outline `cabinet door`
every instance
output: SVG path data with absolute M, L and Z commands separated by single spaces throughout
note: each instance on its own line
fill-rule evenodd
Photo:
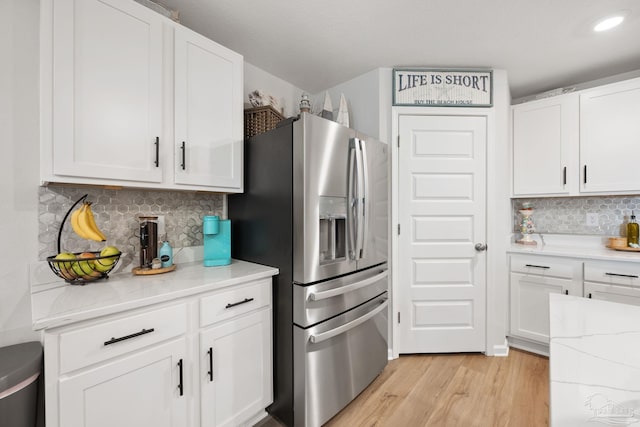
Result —
M 53 151 L 53 174 L 65 176 L 151 182 L 161 182 L 162 176 L 156 153 L 156 138 L 161 135 L 162 91 L 162 16 L 130 0 L 55 0 L 53 7 L 53 110 L 52 129 Z
M 577 179 L 576 163 L 571 160 L 577 156 L 578 120 L 578 98 L 575 93 L 513 106 L 513 194 L 517 196 L 524 195 L 569 194 L 571 189 L 577 190 Z
M 59 425 L 67 427 L 165 427 L 186 426 L 188 418 L 185 387 L 182 396 L 179 389 L 181 378 L 187 378 L 186 372 L 180 373 L 179 361 L 183 363 L 182 370 L 186 369 L 184 362 L 186 344 L 184 338 L 134 353 L 130 356 L 117 359 L 112 362 L 99 365 L 77 374 L 63 377 L 59 383 Z
M 640 78 L 609 85 L 586 91 L 580 95 L 580 135 L 581 193 L 600 192 L 634 192 L 640 190 L 640 181 L 638 177 L 638 161 L 640 154 Z
M 242 192 L 242 155 L 243 149 L 242 72 L 243 60 L 241 56 L 185 28 L 176 28 L 175 37 L 175 128 L 176 148 L 175 183 L 219 188 L 223 191 L 234 192 Z
M 510 330 L 512 335 L 547 344 L 549 340 L 549 294 L 553 293 L 560 294 L 568 293 L 574 295 L 582 296 L 581 289 L 577 288 L 572 280 L 516 273 L 511 273 L 510 290 L 511 307 L 510 320 Z
M 265 409 L 272 401 L 272 361 L 271 338 L 271 309 L 264 309 L 204 330 L 200 335 L 200 340 L 201 422 L 201 427 L 218 426 L 238 426 Z
M 586 298 L 598 299 L 603 300 L 620 303 L 640 306 L 640 288 L 629 287 L 607 284 L 588 282 L 584 282 L 584 294 Z

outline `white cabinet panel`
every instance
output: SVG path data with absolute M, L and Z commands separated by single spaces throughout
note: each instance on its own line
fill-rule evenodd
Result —
M 223 187 L 238 191 L 242 190 L 242 153 L 243 145 L 242 126 L 242 70 L 243 60 L 241 56 L 185 28 L 179 27 L 175 33 L 175 95 L 176 183 L 208 186 Z
M 567 195 L 573 187 L 577 191 L 578 176 L 574 160 L 577 156 L 578 132 L 578 94 L 569 94 L 513 106 L 513 196 L 534 195 Z
M 53 159 L 53 173 L 59 175 L 153 182 L 160 182 L 162 178 L 161 170 L 156 164 L 156 138 L 162 137 L 162 20 L 160 15 L 136 3 L 126 0 L 56 0 L 53 4 L 53 102 L 52 129 Z
M 619 286 L 615 285 L 590 282 L 584 281 L 584 293 L 586 298 L 598 299 L 625 304 L 638 305 L 640 306 L 640 288 L 634 287 Z
M 263 309 L 257 312 L 243 316 L 205 330 L 200 333 L 201 422 L 201 426 L 236 426 L 262 410 L 272 402 L 271 309 Z
M 185 338 L 177 340 L 154 347 L 80 373 L 62 378 L 59 384 L 59 425 L 66 427 L 167 427 L 187 426 L 187 397 L 179 389 L 181 377 L 179 362 L 184 362 L 186 351 Z M 182 380 L 187 377 L 183 371 Z
M 598 192 L 634 192 L 640 190 L 640 181 L 638 177 L 638 161 L 640 154 L 640 78 L 584 91 L 580 96 L 580 133 L 581 193 Z

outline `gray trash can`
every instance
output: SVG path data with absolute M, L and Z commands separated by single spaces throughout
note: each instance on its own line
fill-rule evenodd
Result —
M 40 342 L 29 342 L 0 348 L 0 426 L 23 427 L 34 427 L 36 423 L 38 395 L 38 377 L 41 373 L 43 352 Z

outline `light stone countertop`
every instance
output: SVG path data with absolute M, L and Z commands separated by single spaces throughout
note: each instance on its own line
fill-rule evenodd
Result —
M 512 241 L 511 245 L 508 247 L 507 252 L 513 254 L 526 254 L 586 259 L 594 260 L 611 261 L 640 262 L 640 252 L 632 252 L 620 251 L 607 248 L 608 241 L 608 237 L 598 236 L 556 235 L 542 235 L 534 234 L 534 240 L 538 243 L 535 246 L 518 244 Z
M 80 321 L 169 301 L 205 292 L 217 290 L 239 284 L 266 278 L 277 275 L 279 271 L 275 268 L 233 259 L 231 265 L 218 267 L 204 267 L 201 261 L 178 264 L 175 271 L 157 275 L 135 276 L 128 272 L 110 275 L 108 279 L 103 279 L 83 285 L 69 285 L 60 280 L 57 286 L 52 287 L 34 288 L 31 293 L 33 329 L 37 330 L 62 326 Z
M 640 307 L 636 306 L 564 295 L 550 294 L 550 419 L 552 427 L 568 427 L 594 425 L 610 425 L 627 426 L 640 424 Z

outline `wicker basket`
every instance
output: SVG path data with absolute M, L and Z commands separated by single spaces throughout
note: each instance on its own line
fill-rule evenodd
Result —
M 244 110 L 244 137 L 247 139 L 253 136 L 263 133 L 276 127 L 277 123 L 284 119 L 284 116 L 279 113 L 271 106 L 264 106 Z

